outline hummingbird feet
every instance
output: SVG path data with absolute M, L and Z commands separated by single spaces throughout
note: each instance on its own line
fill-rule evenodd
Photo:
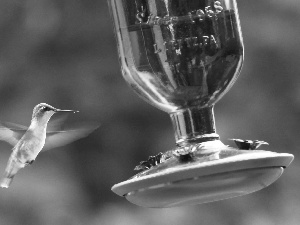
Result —
M 27 160 L 26 165 L 30 165 L 34 163 L 33 162 L 36 160 L 30 160 L 32 161 L 28 161 Z

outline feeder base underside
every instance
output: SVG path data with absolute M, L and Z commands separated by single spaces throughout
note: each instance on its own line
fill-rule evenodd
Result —
M 259 168 L 236 171 L 226 172 L 207 176 L 195 177 L 183 180 L 161 184 L 146 188 L 137 190 L 129 193 L 125 196 L 127 200 L 134 204 L 145 207 L 158 208 L 182 206 L 199 204 L 221 200 L 248 194 L 259 190 L 266 187 L 278 179 L 284 171 L 283 167 L 268 167 L 266 168 Z

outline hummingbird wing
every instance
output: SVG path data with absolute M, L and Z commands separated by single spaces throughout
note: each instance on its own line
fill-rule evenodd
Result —
M 24 134 L 26 132 L 27 128 L 26 126 L 21 125 L 9 122 L 1 122 L 0 125 L 0 140 L 4 141 L 12 145 L 14 147 Z
M 10 122 L 0 122 L 0 140 L 4 141 L 12 145 L 14 147 L 17 143 L 25 133 L 27 131 L 28 127 L 26 126 Z M 65 114 L 56 118 L 55 118 L 49 122 L 47 131 L 48 130 L 52 131 L 62 129 L 63 122 L 65 121 L 68 115 Z
M 57 116 L 55 115 L 54 114 L 55 118 L 51 119 L 48 124 L 47 127 L 47 132 L 49 133 L 55 131 L 64 130 L 64 126 L 63 126 L 65 121 L 69 115 L 70 114 L 57 114 Z
M 72 129 L 64 131 L 53 131 L 47 132 L 47 135 L 43 151 L 49 150 L 54 148 L 66 145 L 72 142 L 85 137 L 87 136 L 99 127 L 98 125 L 86 125 L 75 129 Z
M 63 131 L 57 131 L 63 128 L 62 125 L 66 119 L 68 115 L 64 115 L 59 117 L 55 118 L 48 124 L 47 129 L 47 136 L 45 144 L 43 150 L 47 150 L 65 145 L 74 141 L 78 139 L 83 138 L 87 136 L 100 126 L 96 125 L 87 125 L 72 129 Z M 28 127 L 18 124 L 10 122 L 0 122 L 0 140 L 4 141 L 12 145 L 15 146 L 25 133 L 27 131 Z

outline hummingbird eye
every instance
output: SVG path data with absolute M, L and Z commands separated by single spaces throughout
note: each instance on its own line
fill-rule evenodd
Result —
M 48 107 L 44 106 L 40 108 L 42 109 L 41 110 L 45 111 L 49 111 L 51 109 Z

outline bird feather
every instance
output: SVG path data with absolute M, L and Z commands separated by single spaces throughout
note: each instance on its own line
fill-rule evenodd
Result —
M 62 128 L 63 121 L 65 121 L 68 116 L 61 116 L 57 118 L 50 121 L 47 127 L 46 141 L 44 146 L 43 151 L 49 150 L 58 147 L 63 146 L 76 140 L 87 136 L 99 127 L 98 125 L 86 124 L 80 126 L 76 126 L 71 129 L 61 131 L 57 129 Z M 15 146 L 25 133 L 27 131 L 28 127 L 19 124 L 8 122 L 0 122 L 0 140 L 4 141 L 10 144 L 10 145 Z

